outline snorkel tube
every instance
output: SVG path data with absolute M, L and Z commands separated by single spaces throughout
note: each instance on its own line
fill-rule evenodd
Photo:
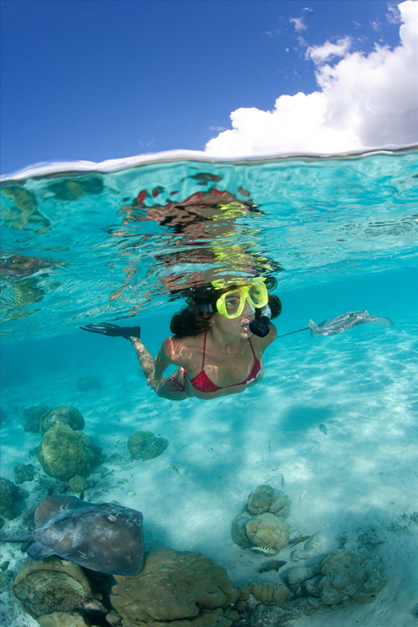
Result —
M 268 335 L 269 331 L 269 326 L 272 313 L 270 308 L 268 304 L 261 309 L 256 309 L 255 314 L 255 318 L 250 322 L 249 327 L 250 331 L 255 335 L 262 338 Z

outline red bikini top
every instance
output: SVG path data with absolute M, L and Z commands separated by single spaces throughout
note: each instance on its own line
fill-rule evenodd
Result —
M 254 361 L 252 369 L 249 375 L 243 382 L 220 387 L 213 383 L 209 378 L 204 369 L 207 330 L 205 332 L 203 350 L 202 370 L 192 379 L 189 378 L 191 385 L 197 390 L 204 393 L 212 393 L 222 389 L 241 385 L 245 385 L 256 378 L 261 369 L 261 362 L 257 359 L 250 337 L 249 340 L 254 357 Z

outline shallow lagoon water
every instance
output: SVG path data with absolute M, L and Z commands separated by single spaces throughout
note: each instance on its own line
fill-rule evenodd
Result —
M 231 541 L 230 526 L 251 491 L 264 482 L 285 491 L 293 502 L 288 524 L 303 534 L 323 533 L 323 553 L 338 547 L 341 533 L 363 527 L 377 527 L 385 539 L 377 549 L 385 565 L 388 583 L 374 603 L 300 619 L 297 626 L 412 625 L 417 583 L 416 524 L 401 530 L 400 517 L 417 511 L 417 444 L 416 440 L 418 287 L 416 260 L 417 226 L 417 151 L 403 151 L 334 159 L 299 158 L 242 163 L 158 162 L 106 172 L 43 174 L 3 181 L 4 187 L 16 186 L 28 193 L 22 202 L 13 190 L 3 194 L 3 272 L 2 427 L 2 476 L 14 480 L 13 466 L 31 462 L 43 473 L 31 450 L 40 443 L 40 435 L 24 432 L 19 419 L 24 409 L 37 404 L 77 406 L 86 420 L 85 432 L 102 448 L 107 460 L 92 474 L 96 484 L 86 491 L 86 501 L 114 500 L 143 512 L 146 550 L 162 547 L 200 551 L 225 569 L 237 585 L 256 580 L 278 581 L 277 573 L 257 574 L 266 557 L 241 549 Z M 276 322 L 280 335 L 349 311 L 366 309 L 373 315 L 389 316 L 395 324 L 392 328 L 363 325 L 336 336 L 313 338 L 306 331 L 276 340 L 266 354 L 263 382 L 243 393 L 207 402 L 191 399 L 178 403 L 158 399 L 147 387 L 133 350 L 127 341 L 79 332 L 79 325 L 103 320 L 142 325 L 144 341 L 154 355 L 169 332 L 170 317 L 183 303 L 181 290 L 225 273 L 242 274 L 275 274 L 284 311 Z M 212 188 L 233 193 L 240 203 L 252 198 L 256 210 L 177 225 L 162 222 L 160 208 Z M 169 447 L 161 456 L 146 462 L 131 459 L 126 446 L 128 436 L 141 428 L 169 439 Z M 39 481 L 23 483 L 26 496 L 19 509 L 30 508 L 40 497 Z M 78 377 L 95 374 L 103 388 L 82 392 L 75 386 Z M 37 624 L 18 610 L 6 591 L 1 597 L 20 625 Z M 14 254 L 35 259 L 17 275 L 10 260 Z M 3 549 L 15 570 L 23 557 L 16 545 Z M 290 560 L 290 551 L 282 551 L 279 559 Z M 134 202 L 142 190 L 148 190 L 145 199 Z M 17 529 L 19 518 L 6 524 Z

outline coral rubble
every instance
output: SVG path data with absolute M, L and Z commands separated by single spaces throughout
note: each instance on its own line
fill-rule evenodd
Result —
M 86 476 L 94 465 L 100 463 L 100 449 L 94 446 L 86 435 L 72 429 L 69 425 L 61 424 L 57 424 L 44 434 L 42 441 L 37 450 L 38 458 L 46 474 L 61 480 L 68 480 L 77 475 Z
M 33 481 L 36 473 L 34 466 L 31 464 L 20 464 L 22 465 L 15 466 L 14 469 L 15 480 L 16 484 L 21 484 L 27 481 Z
M 35 562 L 30 558 L 24 563 L 14 582 L 13 589 L 15 596 L 19 599 L 24 610 L 35 618 L 57 612 L 70 612 L 91 609 L 89 610 L 106 611 L 100 601 L 102 597 L 101 594 L 95 594 L 87 577 L 80 567 L 68 561 L 54 557 L 50 557 L 39 562 Z
M 269 512 L 281 518 L 285 518 L 289 516 L 291 503 L 289 498 L 283 492 L 268 485 L 261 485 L 250 494 L 246 506 L 251 515 L 256 515 Z
M 80 614 L 72 612 L 53 612 L 53 613 L 39 617 L 37 618 L 40 627 L 90 627 L 91 623 L 86 621 Z
M 321 601 L 327 605 L 345 605 L 353 601 L 360 604 L 365 604 L 373 602 L 386 583 L 383 564 L 378 555 L 372 553 L 361 547 L 337 549 L 326 556 L 320 565 L 322 577 L 318 583 Z
M 79 475 L 76 475 L 69 480 L 69 485 L 70 489 L 74 492 L 79 493 L 87 489 L 88 487 L 87 480 L 86 482 L 85 478 Z
M 162 454 L 169 444 L 168 440 L 160 437 L 156 437 L 152 432 L 146 431 L 139 431 L 129 436 L 127 444 L 129 451 L 134 459 L 140 459 L 149 460 Z
M 169 623 L 171 627 L 203 627 L 214 625 L 221 627 L 228 627 L 238 615 L 227 611 L 237 598 L 237 590 L 229 579 L 225 570 L 199 553 L 179 552 L 169 549 L 159 549 L 148 554 L 143 571 L 135 577 L 124 577 L 116 576 L 117 584 L 112 588 L 111 601 L 112 605 L 122 618 L 122 627 L 137 627 L 149 625 Z
M 290 500 L 282 491 L 275 489 L 268 485 L 261 485 L 250 494 L 243 512 L 236 517 L 232 524 L 231 534 L 234 542 L 244 549 L 249 548 L 259 551 L 268 555 L 275 555 L 288 546 L 288 542 L 291 531 L 290 527 L 283 519 L 290 514 Z
M 17 515 L 15 511 L 15 504 L 16 502 L 24 499 L 24 493 L 22 489 L 14 484 L 13 482 L 7 479 L 0 477 L 0 515 L 7 519 L 11 520 L 15 518 Z
M 44 415 L 49 413 L 52 409 L 46 405 L 39 405 L 37 406 L 32 406 L 24 410 L 21 418 L 21 422 L 23 427 L 25 431 L 35 433 L 39 432 L 41 419 Z
M 70 426 L 73 430 L 82 430 L 85 425 L 84 419 L 80 412 L 75 408 L 71 406 L 59 406 L 46 413 L 43 414 L 40 419 L 39 430 L 43 435 L 50 429 L 58 424 L 66 425 Z

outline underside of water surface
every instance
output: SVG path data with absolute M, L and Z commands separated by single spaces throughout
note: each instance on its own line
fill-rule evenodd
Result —
M 246 162 L 218 162 L 175 159 L 121 167 L 108 171 L 91 170 L 42 173 L 33 170 L 31 177 L 3 179 L 1 190 L 2 243 L 0 268 L 3 318 L 2 333 L 10 340 L 71 332 L 83 323 L 133 317 L 137 312 L 156 313 L 189 288 L 210 284 L 217 277 L 275 275 L 279 293 L 372 272 L 381 272 L 415 264 L 417 233 L 417 151 L 407 150 L 337 158 L 293 158 Z

